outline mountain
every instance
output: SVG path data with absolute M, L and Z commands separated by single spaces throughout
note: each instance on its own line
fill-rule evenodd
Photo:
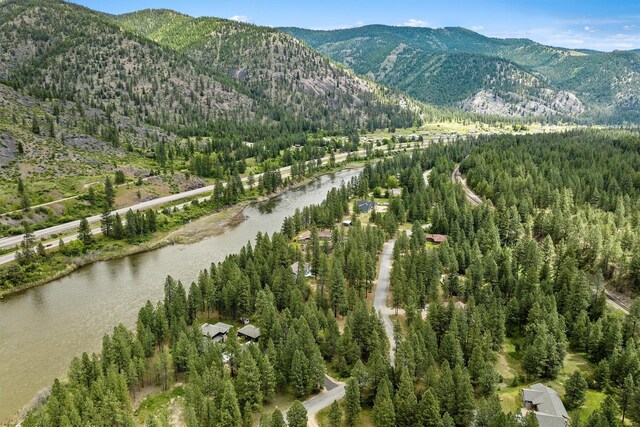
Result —
M 320 31 L 284 27 L 282 30 L 298 38 L 324 54 L 375 80 L 404 91 L 422 101 L 479 112 L 494 112 L 510 115 L 541 115 L 556 114 L 587 117 L 604 121 L 617 119 L 638 121 L 637 106 L 640 89 L 640 56 L 633 52 L 611 52 L 581 51 L 547 46 L 525 39 L 500 39 L 487 37 L 466 29 L 457 27 L 437 29 L 373 25 L 342 30 Z
M 292 37 L 274 30 L 212 18 L 193 18 L 170 11 L 148 11 L 117 17 L 106 15 L 69 3 L 39 0 L 9 1 L 0 5 L 0 79 L 10 86 L 41 99 L 64 99 L 78 104 L 80 108 L 90 107 L 119 114 L 171 132 L 183 134 L 213 133 L 224 136 L 260 138 L 289 133 L 362 127 L 410 126 L 416 119 L 419 105 L 405 96 L 381 87 L 328 60 Z
M 206 69 L 230 76 L 267 103 L 272 110 L 272 115 L 293 113 L 310 117 L 314 127 L 330 128 L 331 113 L 338 113 L 354 121 L 351 126 L 364 127 L 370 114 L 373 127 L 383 127 L 389 125 L 388 120 L 380 119 L 386 116 L 392 117 L 410 106 L 414 112 L 418 106 L 406 96 L 389 90 L 369 80 L 356 76 L 353 72 L 321 55 L 290 35 L 268 27 L 263 27 L 217 18 L 195 18 L 167 10 L 145 10 L 116 17 L 123 27 L 182 54 Z M 414 119 L 410 115 L 401 119 L 406 123 Z M 397 111 L 397 105 L 405 106 Z

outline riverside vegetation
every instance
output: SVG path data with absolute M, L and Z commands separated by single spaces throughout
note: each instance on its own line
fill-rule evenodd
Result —
M 506 156 L 495 157 L 505 163 L 534 149 L 542 152 L 539 178 L 559 167 L 569 179 L 563 182 L 558 174 L 549 174 L 549 185 L 577 217 L 587 207 L 609 213 L 614 205 L 567 195 L 568 186 L 588 171 L 553 154 L 556 147 L 571 148 L 579 159 L 598 146 L 615 153 L 637 149 L 637 133 L 577 132 L 562 135 L 489 139 L 434 146 L 367 165 L 359 179 L 331 191 L 323 203 L 298 211 L 284 222 L 281 233 L 257 236 L 256 243 L 201 272 L 198 281 L 187 287 L 170 277 L 165 284 L 165 299 L 154 306 L 150 301 L 140 311 L 135 334 L 120 326 L 104 338 L 102 354 L 74 359 L 66 382 L 55 381 L 49 400 L 26 417 L 23 425 L 132 425 L 137 421 L 152 425 L 168 425 L 167 404 L 152 411 L 132 412 L 131 396 L 152 382 L 171 392 L 186 425 L 249 425 L 259 415 L 261 426 L 284 426 L 282 412 L 260 409 L 274 399 L 299 400 L 320 389 L 325 370 L 348 379 L 345 400 L 328 408 L 327 422 L 334 426 L 372 423 L 376 426 L 538 425 L 531 415 L 518 422 L 510 407 L 504 413 L 498 398 L 520 384 L 563 378 L 560 392 L 572 415 L 572 425 L 616 426 L 625 421 L 640 422 L 640 355 L 638 349 L 640 303 L 634 302 L 628 315 L 607 308 L 603 285 L 615 286 L 619 281 L 598 271 L 607 264 L 581 261 L 591 253 L 584 243 L 586 227 L 575 229 L 576 236 L 555 235 L 536 226 L 536 216 L 557 212 L 541 204 L 534 191 L 528 211 L 509 195 L 510 187 L 528 180 L 506 169 L 482 188 L 481 167 L 497 149 L 508 148 Z M 392 275 L 392 304 L 405 310 L 396 319 L 395 365 L 390 364 L 387 338 L 377 315 L 369 305 L 368 295 L 375 282 L 375 267 L 383 242 L 396 237 Z M 231 322 L 248 315 L 261 329 L 260 343 L 243 347 L 231 337 L 223 344 L 210 344 L 200 336 L 199 322 L 214 318 Z M 349 200 L 372 197 L 374 190 L 385 187 L 397 178 L 402 195 L 390 196 L 387 212 L 354 213 Z M 471 206 L 460 186 L 451 182 L 451 172 L 460 161 L 474 189 L 489 189 L 487 203 Z M 428 245 L 422 226 L 428 223 L 432 232 L 446 233 L 450 238 L 439 246 Z M 305 425 L 304 409 L 296 402 L 288 414 L 290 424 Z M 615 188 L 595 179 L 603 199 L 617 200 Z M 304 252 L 294 238 L 306 228 L 312 233 Z M 313 277 L 293 273 L 290 265 L 309 263 Z M 332 228 L 331 243 L 319 241 L 318 229 Z M 591 163 L 588 173 L 595 177 L 609 171 Z M 505 361 L 504 347 L 515 344 L 515 356 Z M 353 219 L 353 227 L 335 227 L 345 216 Z M 586 216 L 586 224 L 598 224 L 596 216 Z M 428 304 L 426 319 L 417 311 Z M 422 176 L 431 169 L 427 186 Z M 462 309 L 453 304 L 458 300 L 465 303 Z M 508 372 L 516 373 L 505 383 Z

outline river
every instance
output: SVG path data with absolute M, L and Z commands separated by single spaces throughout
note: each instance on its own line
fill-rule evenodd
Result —
M 285 217 L 292 215 L 296 209 L 322 201 L 331 188 L 358 175 L 361 169 L 351 169 L 323 176 L 300 188 L 288 191 L 267 202 L 247 207 L 244 212 L 248 217 L 245 221 L 221 234 L 192 244 L 167 246 L 156 250 L 109 261 L 97 262 L 81 268 L 69 275 L 42 286 L 30 289 L 22 293 L 0 300 L 0 422 L 11 417 L 32 399 L 38 391 L 50 385 L 55 377 L 64 377 L 73 357 L 85 352 L 100 351 L 103 334 L 111 332 L 118 322 L 133 328 L 138 311 L 147 300 L 156 301 L 163 298 L 163 285 L 167 274 L 183 281 L 186 288 L 196 279 L 199 271 L 239 250 L 259 232 L 272 233 L 279 230 Z

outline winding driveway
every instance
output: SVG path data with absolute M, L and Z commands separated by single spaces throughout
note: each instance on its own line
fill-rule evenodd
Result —
M 459 164 L 457 164 L 451 176 L 452 183 L 461 183 L 464 189 L 467 199 L 472 205 L 477 206 L 483 204 L 482 199 L 473 192 L 468 186 L 465 179 L 462 176 L 459 170 Z

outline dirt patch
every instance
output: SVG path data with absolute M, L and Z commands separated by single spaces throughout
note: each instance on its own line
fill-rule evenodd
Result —
M 205 238 L 219 235 L 224 233 L 227 229 L 235 227 L 241 223 L 246 219 L 244 212 L 244 206 L 237 206 L 216 214 L 206 216 L 185 225 L 167 235 L 163 240 L 169 244 L 184 244 L 197 242 Z
M 170 400 L 168 407 L 169 424 L 174 427 L 181 427 L 186 426 L 186 423 L 184 413 L 184 407 L 181 401 L 183 400 L 175 397 Z

